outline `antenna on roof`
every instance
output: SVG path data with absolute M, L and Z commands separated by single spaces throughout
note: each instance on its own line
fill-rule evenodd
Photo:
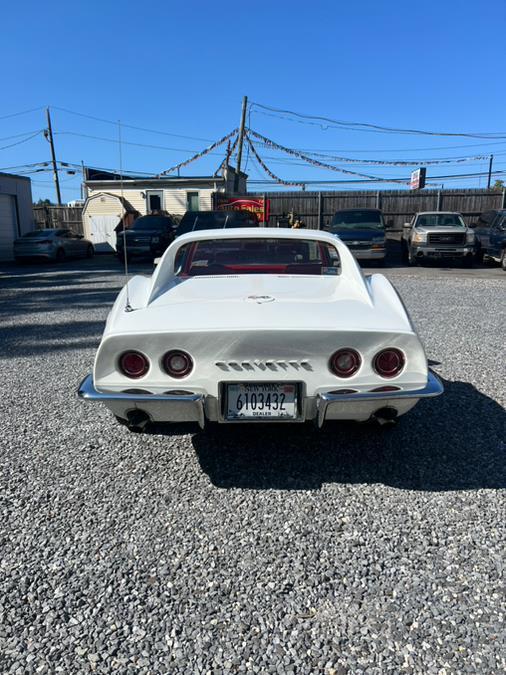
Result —
M 122 233 L 123 241 L 124 263 L 124 269 L 126 289 L 126 300 L 125 311 L 127 312 L 134 311 L 130 303 L 128 283 L 128 261 L 127 246 L 125 214 L 126 215 L 124 204 L 123 179 L 122 147 L 121 126 L 120 119 L 118 121 L 118 132 L 119 154 L 120 193 L 121 195 L 121 220 L 123 228 Z

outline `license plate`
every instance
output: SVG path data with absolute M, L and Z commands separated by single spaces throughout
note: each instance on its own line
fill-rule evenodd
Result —
M 295 384 L 270 383 L 260 384 L 239 384 L 227 384 L 227 399 L 226 420 L 236 420 L 289 419 L 295 419 L 297 415 L 297 390 Z

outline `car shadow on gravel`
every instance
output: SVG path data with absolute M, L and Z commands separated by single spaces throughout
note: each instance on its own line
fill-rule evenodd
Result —
M 201 467 L 214 485 L 223 488 L 295 490 L 316 490 L 329 483 L 356 484 L 382 484 L 405 490 L 442 491 L 506 487 L 506 412 L 497 402 L 481 393 L 471 383 L 445 381 L 445 394 L 439 398 L 422 401 L 394 427 L 379 427 L 373 424 L 329 423 L 319 432 L 311 425 L 213 426 L 194 434 L 192 441 Z

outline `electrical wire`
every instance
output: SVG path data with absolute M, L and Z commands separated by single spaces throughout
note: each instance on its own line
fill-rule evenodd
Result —
M 2 147 L 0 147 L 0 150 L 4 150 L 21 144 L 31 140 L 42 133 L 42 130 L 39 130 L 27 138 L 7 145 Z
M 26 114 L 44 109 L 44 106 L 39 106 L 41 107 L 34 108 L 19 112 L 6 115 L 0 117 L 0 120 L 11 118 Z
M 194 149 L 187 149 L 162 146 L 151 144 L 147 144 L 132 142 L 122 141 L 122 145 L 128 145 L 153 149 L 158 149 L 166 151 L 179 152 L 198 152 Z M 107 138 L 70 131 L 59 131 L 54 133 L 54 135 L 69 135 L 107 142 L 117 144 L 119 143 L 118 139 Z
M 250 106 L 284 115 L 286 120 L 292 117 L 298 118 L 297 121 L 304 120 L 302 123 L 318 124 L 320 127 L 322 122 L 327 126 L 335 126 L 339 128 L 345 128 L 349 130 L 370 131 L 384 133 L 403 134 L 429 136 L 456 137 L 478 138 L 489 139 L 506 139 L 506 132 L 487 132 L 479 133 L 457 132 L 440 132 L 424 130 L 389 127 L 375 124 L 350 121 L 337 120 L 321 116 L 301 113 L 284 109 L 280 109 L 254 102 Z M 311 122 L 311 120 L 316 120 L 316 122 Z
M 212 139 L 203 138 L 171 133 L 137 126 L 122 123 L 122 127 L 155 134 L 163 135 L 191 140 L 206 142 L 212 142 Z M 110 120 L 82 113 L 57 106 L 51 106 L 56 110 L 100 122 L 110 124 L 117 126 L 117 121 Z

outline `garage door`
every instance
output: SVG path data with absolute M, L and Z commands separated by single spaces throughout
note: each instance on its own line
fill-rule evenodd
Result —
M 13 255 L 13 240 L 17 237 L 16 224 L 16 219 L 15 198 L 11 195 L 0 194 L 0 259 L 12 259 Z

